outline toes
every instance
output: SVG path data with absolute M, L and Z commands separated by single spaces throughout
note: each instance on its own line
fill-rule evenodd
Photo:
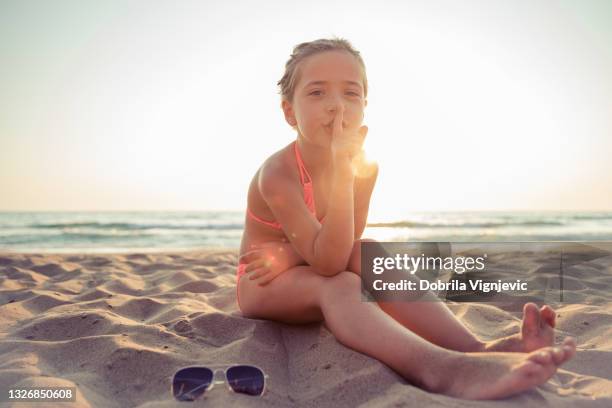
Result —
M 568 337 L 563 340 L 562 347 L 561 347 L 564 352 L 564 357 L 563 362 L 567 361 L 573 357 L 576 351 L 576 343 L 574 339 L 570 337 Z
M 566 337 L 563 341 L 563 345 L 565 346 L 569 346 L 575 349 L 576 345 L 576 342 L 574 338 L 572 337 Z
M 524 315 L 523 319 L 522 328 L 522 335 L 535 335 L 539 327 L 540 321 L 540 313 L 536 305 L 530 302 L 525 304 L 523 310 Z
M 562 345 L 545 349 L 548 350 L 554 364 L 558 366 L 562 364 L 572 358 L 575 352 L 575 342 L 573 338 L 568 337 L 564 340 Z
M 556 315 L 554 311 L 550 306 L 546 305 L 544 305 L 540 310 L 543 321 L 547 323 L 549 325 L 554 328 L 556 323 Z
M 559 365 L 563 363 L 566 359 L 566 352 L 563 348 L 559 347 L 553 347 L 551 355 L 552 353 L 553 360 L 556 365 Z
M 535 364 L 541 365 L 541 371 L 538 377 L 542 383 L 546 381 L 554 375 L 560 363 L 555 362 L 558 358 L 561 362 L 565 357 L 565 352 L 560 347 L 558 351 L 559 355 L 554 348 L 548 347 L 529 354 L 528 360 Z
M 528 358 L 531 362 L 537 363 L 543 366 L 551 364 L 553 361 L 553 354 L 551 348 L 544 348 L 530 354 Z

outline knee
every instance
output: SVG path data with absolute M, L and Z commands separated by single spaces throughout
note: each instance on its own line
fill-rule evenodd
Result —
M 247 318 L 260 318 L 266 306 L 266 300 L 272 296 L 261 296 L 262 292 L 261 288 L 254 281 L 244 278 L 239 283 L 237 289 L 237 295 L 239 299 L 239 307 L 243 316 Z
M 330 278 L 333 282 L 333 284 L 343 287 L 360 283 L 360 277 L 356 275 L 350 271 L 344 271 L 335 275 Z
M 240 312 L 246 318 L 257 318 L 257 311 L 255 307 L 257 303 L 253 302 L 251 293 L 245 291 L 238 285 L 237 292 L 237 300 Z
M 344 271 L 326 279 L 328 279 L 327 284 L 323 286 L 323 295 L 326 296 L 336 297 L 353 293 L 359 293 L 361 289 L 361 280 L 360 276 L 350 271 Z
M 349 259 L 348 267 L 348 271 L 359 276 L 361 275 L 361 242 L 377 242 L 376 240 L 367 238 L 363 238 L 355 240 L 352 250 L 351 256 Z

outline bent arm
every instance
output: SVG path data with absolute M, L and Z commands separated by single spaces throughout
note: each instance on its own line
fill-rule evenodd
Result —
M 315 260 L 315 268 L 321 275 L 332 276 L 346 269 L 352 251 L 355 233 L 354 212 L 354 177 L 349 157 L 334 160 L 331 189 L 325 221 L 315 239 L 313 243 L 313 256 Z
M 355 177 L 355 228 L 355 240 L 360 239 L 366 226 L 370 202 L 372 194 L 378 175 L 378 163 L 371 163 L 365 171 L 366 177 Z
M 327 211 L 324 224 L 320 224 L 314 215 L 309 211 L 304 202 L 301 191 L 297 184 L 287 176 L 280 169 L 264 168 L 260 174 L 259 186 L 263 197 L 277 220 L 281 225 L 285 234 L 299 255 L 320 274 L 326 276 L 332 276 L 346 269 L 353 245 L 355 231 L 354 218 L 354 198 L 353 185 L 354 178 L 349 158 L 334 160 L 331 188 Z

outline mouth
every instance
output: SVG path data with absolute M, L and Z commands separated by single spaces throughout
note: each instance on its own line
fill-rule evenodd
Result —
M 333 120 L 327 124 L 324 124 L 323 127 L 329 130 L 333 130 L 333 125 L 334 121 Z M 345 128 L 347 127 L 347 123 L 345 122 L 343 122 L 342 125 L 343 128 Z

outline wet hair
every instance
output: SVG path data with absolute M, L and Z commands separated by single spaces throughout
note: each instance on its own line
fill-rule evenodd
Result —
M 292 102 L 295 90 L 295 86 L 299 79 L 299 72 L 298 67 L 300 62 L 313 55 L 324 52 L 331 51 L 344 51 L 349 53 L 355 57 L 362 69 L 364 94 L 367 98 L 367 79 L 365 65 L 359 51 L 353 48 L 349 41 L 345 39 L 335 37 L 331 39 L 319 39 L 314 41 L 301 43 L 294 47 L 293 51 L 289 59 L 285 65 L 285 72 L 283 76 L 277 84 L 280 88 L 280 93 L 282 100 L 286 100 Z

